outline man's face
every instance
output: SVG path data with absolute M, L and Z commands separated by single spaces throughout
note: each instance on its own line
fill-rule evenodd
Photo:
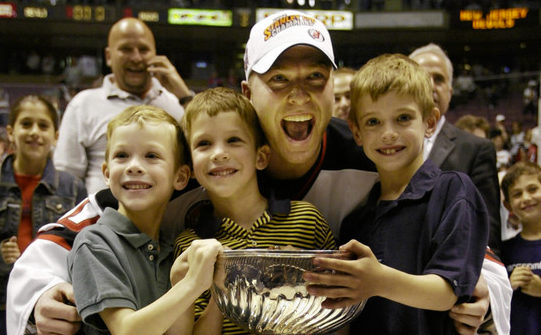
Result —
M 443 116 L 448 110 L 453 91 L 451 83 L 451 78 L 449 78 L 445 60 L 434 54 L 430 53 L 423 53 L 411 58 L 424 67 L 431 77 L 433 85 L 433 97 L 436 106 L 440 111 Z
M 147 62 L 156 55 L 155 44 L 154 38 L 150 30 L 145 26 L 134 20 L 126 20 L 118 23 L 112 29 L 109 39 L 108 47 L 106 49 L 106 56 L 107 64 L 112 70 L 116 84 L 123 90 L 141 96 L 145 94 L 151 86 L 151 76 L 147 69 Z
M 252 73 L 247 83 L 243 82 L 243 93 L 250 99 L 254 106 L 271 148 L 271 165 L 302 167 L 297 172 L 307 172 L 318 156 L 323 135 L 331 117 L 333 102 L 333 87 L 331 75 L 331 66 L 325 55 L 315 48 L 307 46 L 295 46 L 282 53 L 270 69 L 264 74 Z
M 350 98 L 350 83 L 353 77 L 353 74 L 347 73 L 338 74 L 334 73 L 334 95 L 333 116 L 347 120 L 351 103 Z

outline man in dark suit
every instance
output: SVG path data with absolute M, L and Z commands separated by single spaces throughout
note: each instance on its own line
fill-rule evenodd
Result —
M 431 43 L 414 51 L 410 56 L 428 71 L 433 81 L 434 89 L 434 100 L 442 115 L 439 121 L 435 134 L 425 141 L 425 158 L 430 159 L 443 170 L 451 170 L 460 171 L 468 174 L 484 198 L 489 214 L 490 224 L 489 245 L 495 253 L 499 255 L 501 240 L 500 204 L 500 191 L 496 163 L 496 152 L 493 144 L 488 140 L 483 139 L 459 129 L 445 119 L 445 115 L 448 110 L 453 90 L 452 87 L 453 69 L 451 61 L 440 47 Z

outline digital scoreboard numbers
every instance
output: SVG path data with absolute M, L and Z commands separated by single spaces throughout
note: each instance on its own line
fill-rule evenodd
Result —
M 71 19 L 77 21 L 83 21 L 106 22 L 112 22 L 116 20 L 116 15 L 114 7 L 106 6 L 75 5 L 70 7 L 68 4 L 65 8 L 65 12 L 66 18 Z
M 83 22 L 112 22 L 116 21 L 116 12 L 114 7 L 110 6 L 71 5 L 61 6 L 29 5 L 17 6 L 11 3 L 0 3 L 0 17 L 35 19 L 64 20 L 71 20 Z

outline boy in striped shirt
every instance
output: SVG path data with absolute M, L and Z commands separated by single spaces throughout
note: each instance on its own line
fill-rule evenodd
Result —
M 312 204 L 302 201 L 293 201 L 274 198 L 272 194 L 264 195 L 260 192 L 256 172 L 267 167 L 270 150 L 254 109 L 247 98 L 233 90 L 219 87 L 197 94 L 186 110 L 182 123 L 191 155 L 193 167 L 193 175 L 208 194 L 209 201 L 199 206 L 198 215 L 190 215 L 194 220 L 185 222 L 186 230 L 178 236 L 175 245 L 175 252 L 177 256 L 184 252 L 194 240 L 213 237 L 230 249 L 261 248 L 276 248 L 289 246 L 302 249 L 334 249 L 336 245 L 331 230 L 320 213 Z M 204 322 L 206 334 L 249 334 L 227 320 L 223 320 L 208 291 L 196 301 L 196 314 L 199 318 L 197 322 Z

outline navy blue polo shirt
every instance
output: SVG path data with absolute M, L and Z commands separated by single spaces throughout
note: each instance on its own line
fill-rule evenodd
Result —
M 380 191 L 380 183 L 376 184 L 371 191 L 367 204 L 351 214 L 343 221 L 340 233 L 341 244 L 354 238 L 370 247 L 380 262 L 398 270 L 414 275 L 435 274 L 444 278 L 451 286 L 460 303 L 468 300 L 477 283 L 486 249 L 488 237 L 488 215 L 483 199 L 467 175 L 459 172 L 443 172 L 430 161 L 426 161 L 413 177 L 403 193 L 396 201 L 379 201 Z M 455 329 L 447 312 L 427 311 L 409 307 L 378 297 L 374 297 L 369 299 L 362 313 L 351 325 L 351 334 L 455 334 Z

